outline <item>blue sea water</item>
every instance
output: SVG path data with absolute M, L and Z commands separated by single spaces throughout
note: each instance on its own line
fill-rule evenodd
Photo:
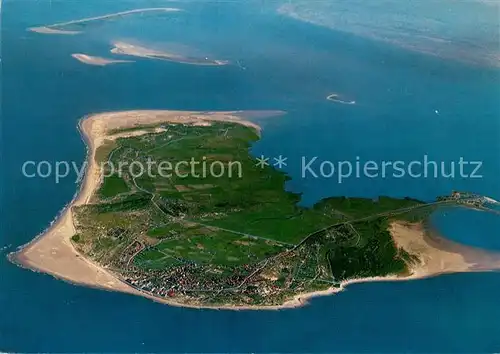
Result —
M 442 57 L 458 59 L 465 62 L 498 65 L 498 57 L 500 50 L 498 43 L 500 36 L 498 29 L 498 1 L 494 0 L 428 0 L 410 1 L 388 0 L 379 1 L 353 0 L 333 0 L 325 1 L 289 0 L 278 4 L 278 11 L 298 19 L 325 26 L 338 30 L 371 38 L 378 41 L 388 42 L 401 47 Z
M 0 246 L 10 245 L 9 252 L 41 233 L 76 192 L 75 175 L 56 184 L 53 179 L 29 179 L 21 175 L 23 161 L 84 161 L 85 150 L 75 125 L 82 116 L 95 112 L 130 109 L 175 109 L 198 110 L 277 109 L 288 111 L 286 116 L 259 120 L 264 129 L 262 139 L 251 148 L 254 155 L 288 156 L 287 172 L 293 177 L 286 188 L 303 193 L 302 204 L 309 205 L 323 197 L 334 195 L 376 197 L 380 195 L 409 196 L 429 201 L 454 189 L 468 190 L 500 200 L 500 143 L 499 72 L 496 68 L 429 56 L 365 37 L 315 26 L 282 16 L 259 2 L 180 2 L 140 1 L 141 7 L 178 6 L 186 10 L 183 14 L 139 17 L 89 24 L 79 36 L 41 35 L 24 30 L 28 27 L 139 7 L 135 1 L 15 1 L 4 2 L 2 10 L 2 44 L 1 181 Z M 158 304 L 142 298 L 79 287 L 16 267 L 6 260 L 6 249 L 0 258 L 0 350 L 20 352 L 342 352 L 492 352 L 500 350 L 500 273 L 450 275 L 419 281 L 354 285 L 339 295 L 312 300 L 310 305 L 300 309 L 276 311 L 225 311 L 182 309 Z M 301 178 L 300 157 L 334 161 L 348 160 L 401 161 L 422 160 L 425 154 L 436 161 L 481 160 L 481 179 L 412 178 L 349 178 L 339 184 L 337 178 Z M 198 67 L 139 59 L 136 63 L 102 67 L 85 66 L 69 56 L 73 53 L 108 56 L 112 40 L 128 40 L 240 62 L 245 67 Z M 494 215 L 462 210 L 453 210 L 434 215 L 434 225 L 447 237 L 463 243 L 490 249 L 500 249 L 500 219 Z M 356 100 L 356 105 L 339 105 L 324 99 L 333 91 Z

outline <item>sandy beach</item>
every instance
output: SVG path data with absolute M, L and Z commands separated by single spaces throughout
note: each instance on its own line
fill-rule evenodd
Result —
M 296 296 L 294 299 L 284 304 L 287 307 L 294 307 L 306 305 L 311 298 L 330 295 L 346 290 L 348 285 L 360 283 L 377 282 L 405 281 L 423 279 L 446 274 L 470 272 L 491 271 L 500 270 L 500 254 L 491 252 L 457 243 L 426 231 L 422 225 L 402 222 L 393 222 L 390 227 L 390 231 L 396 245 L 409 253 L 418 257 L 419 261 L 409 266 L 409 275 L 391 275 L 383 277 L 376 277 L 352 279 L 341 282 L 340 287 Z
M 101 182 L 101 172 L 95 160 L 95 151 L 107 140 L 148 133 L 149 131 L 140 129 L 125 133 L 109 134 L 120 129 L 159 123 L 205 124 L 214 121 L 229 121 L 251 127 L 260 133 L 260 126 L 243 119 L 245 112 L 234 111 L 230 112 L 198 112 L 150 110 L 148 111 L 129 111 L 102 113 L 89 116 L 80 121 L 79 128 L 87 147 L 87 170 L 79 191 L 48 229 L 18 251 L 9 255 L 9 259 L 17 264 L 35 271 L 43 272 L 72 283 L 113 291 L 118 291 L 147 297 L 156 301 L 176 306 L 193 307 L 201 307 L 195 304 L 184 304 L 181 299 L 161 299 L 127 285 L 115 274 L 79 254 L 73 246 L 70 240 L 75 233 L 72 214 L 72 207 L 89 203 Z M 418 257 L 419 261 L 412 264 L 409 275 L 356 279 L 343 282 L 339 288 L 299 295 L 279 306 L 218 306 L 212 308 L 223 309 L 279 309 L 303 306 L 312 297 L 329 295 L 344 290 L 349 284 L 374 281 L 397 281 L 424 278 L 446 273 L 452 273 L 500 269 L 500 255 L 461 245 L 436 236 L 430 236 L 421 225 L 398 222 L 393 222 L 391 226 L 391 233 L 397 246 Z M 266 116 L 284 114 L 279 111 L 269 111 Z M 252 111 L 252 116 L 259 113 Z
M 81 62 L 85 64 L 99 66 L 104 66 L 112 64 L 121 63 L 131 63 L 134 61 L 128 60 L 122 60 L 106 58 L 96 56 L 92 56 L 84 54 L 78 53 L 73 53 L 72 57 Z

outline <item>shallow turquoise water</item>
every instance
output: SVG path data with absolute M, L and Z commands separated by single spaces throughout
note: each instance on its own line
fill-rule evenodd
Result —
M 286 188 L 303 193 L 304 205 L 330 195 L 344 195 L 374 197 L 379 195 L 406 196 L 429 200 L 455 189 L 471 190 L 500 200 L 499 143 L 498 70 L 426 56 L 389 45 L 280 17 L 269 11 L 259 12 L 257 5 L 183 3 L 190 12 L 171 19 L 148 21 L 144 19 L 88 26 L 83 37 L 45 36 L 25 31 L 25 27 L 135 7 L 130 3 L 82 2 L 31 3 L 29 14 L 21 2 L 4 3 L 2 30 L 2 203 L 0 245 L 11 245 L 10 251 L 40 233 L 75 193 L 74 177 L 56 184 L 50 179 L 26 179 L 19 170 L 25 160 L 84 161 L 84 146 L 76 130 L 76 122 L 82 115 L 102 111 L 147 108 L 205 110 L 256 109 L 282 109 L 290 112 L 286 116 L 260 121 L 264 129 L 263 139 L 252 148 L 255 155 L 289 156 L 287 170 L 293 178 Z M 0 351 L 110 351 L 215 352 L 286 351 L 310 352 L 413 351 L 499 351 L 500 306 L 496 295 L 500 289 L 499 273 L 454 275 L 413 282 L 354 285 L 341 295 L 313 300 L 310 306 L 300 309 L 275 312 L 189 310 L 164 306 L 139 298 L 78 287 L 12 266 L 1 256 L 0 327 Z M 300 178 L 300 156 L 331 160 L 405 160 L 421 159 L 425 153 L 437 160 L 450 161 L 462 158 L 483 161 L 482 179 L 352 178 L 340 184 L 330 178 Z M 146 40 L 150 43 L 166 42 L 225 59 L 240 60 L 246 71 L 233 66 L 214 68 L 186 66 L 166 62 L 140 61 L 134 64 L 101 68 L 83 65 L 69 56 L 76 52 L 107 56 L 111 39 Z M 436 225 L 447 237 L 476 246 L 499 249 L 500 221 L 493 216 L 458 210 L 458 214 L 436 215 Z M 358 101 L 354 106 L 332 104 L 324 99 L 330 92 L 339 92 Z

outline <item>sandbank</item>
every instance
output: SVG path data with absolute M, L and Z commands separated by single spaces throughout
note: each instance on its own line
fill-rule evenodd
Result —
M 148 48 L 141 46 L 124 42 L 114 42 L 110 53 L 116 54 L 132 56 L 151 59 L 164 60 L 184 64 L 207 66 L 218 66 L 231 64 L 226 60 L 214 60 L 206 58 L 188 57 L 159 50 Z
M 87 163 L 85 177 L 77 194 L 48 228 L 31 242 L 10 255 L 9 259 L 19 265 L 35 271 L 43 272 L 72 283 L 113 291 L 117 291 L 146 297 L 159 302 L 175 306 L 241 310 L 281 309 L 303 306 L 310 298 L 333 294 L 345 289 L 348 284 L 376 281 L 396 281 L 425 278 L 442 274 L 500 269 L 500 255 L 458 244 L 436 236 L 432 236 L 419 224 L 396 222 L 391 223 L 390 231 L 397 246 L 418 257 L 418 261 L 411 264 L 407 275 L 396 275 L 348 280 L 341 283 L 339 287 L 299 295 L 279 306 L 208 306 L 189 302 L 183 304 L 183 298 L 159 298 L 126 284 L 118 275 L 88 259 L 76 251 L 71 242 L 71 238 L 76 232 L 73 224 L 72 207 L 87 204 L 91 201 L 102 180 L 99 164 L 95 160 L 95 151 L 107 140 L 149 133 L 149 130 L 141 130 L 139 126 L 162 123 L 201 124 L 213 121 L 229 121 L 251 127 L 260 133 L 260 126 L 243 119 L 246 111 L 218 112 L 198 112 L 150 110 L 96 113 L 79 121 L 79 128 L 87 147 Z M 122 128 L 139 127 L 131 132 L 113 133 Z M 268 111 L 267 116 L 283 114 L 279 111 Z M 251 115 L 264 116 L 254 110 Z
M 96 56 L 92 56 L 84 54 L 78 53 L 74 53 L 76 54 L 72 54 L 72 57 L 81 62 L 90 65 L 103 66 L 111 64 L 122 63 L 130 63 L 134 61 L 126 60 L 121 60 L 105 58 Z
M 137 290 L 123 282 L 117 275 L 78 253 L 71 243 L 71 238 L 76 232 L 73 222 L 72 207 L 87 204 L 91 201 L 94 193 L 98 188 L 101 182 L 101 172 L 95 160 L 95 152 L 105 141 L 118 138 L 150 133 L 149 130 L 135 130 L 130 132 L 108 135 L 114 130 L 159 123 L 197 124 L 213 121 L 228 121 L 248 126 L 260 133 L 260 127 L 252 122 L 241 119 L 239 115 L 245 111 L 215 112 L 192 112 L 186 111 L 142 110 L 102 113 L 93 115 L 83 118 L 79 123 L 79 129 L 87 146 L 87 162 L 85 176 L 79 190 L 73 199 L 62 211 L 46 230 L 29 243 L 17 251 L 9 254 L 9 259 L 20 266 L 36 271 L 46 273 L 58 278 L 72 283 L 109 290 L 140 295 L 171 304 L 176 304 L 172 301 L 156 298 L 142 291 Z M 268 116 L 284 114 L 280 111 L 268 111 Z
M 27 29 L 30 31 L 43 34 L 55 34 L 70 35 L 74 35 L 82 33 L 83 32 L 79 31 L 63 30 L 54 28 L 46 27 L 34 27 Z
M 85 23 L 100 20 L 132 14 L 138 13 L 151 12 L 178 12 L 183 10 L 176 8 L 159 7 L 157 8 L 143 8 L 135 9 L 113 13 L 103 15 L 80 19 L 57 23 L 44 26 L 34 27 L 28 28 L 29 31 L 45 34 L 65 34 L 69 35 L 83 33 L 80 31 L 64 30 L 59 28 L 65 26 Z

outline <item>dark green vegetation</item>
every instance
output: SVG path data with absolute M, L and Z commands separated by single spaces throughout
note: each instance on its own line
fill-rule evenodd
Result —
M 388 231 L 389 223 L 394 220 L 423 221 L 433 207 L 417 200 L 382 197 L 377 200 L 341 197 L 324 199 L 311 208 L 298 207 L 299 195 L 284 191 L 288 176 L 270 167 L 260 168 L 249 154 L 249 146 L 259 138 L 251 128 L 231 123 L 215 123 L 211 126 L 163 125 L 166 131 L 117 140 L 99 148 L 97 159 L 127 166 L 135 161 L 151 168 L 140 176 L 127 168 L 121 169 L 122 176 L 106 176 L 93 204 L 77 208 L 75 216 L 78 233 L 73 239 L 76 248 L 94 260 L 114 270 L 133 286 L 163 297 L 175 297 L 180 302 L 210 304 L 278 304 L 298 293 L 324 289 L 352 277 L 378 276 L 404 272 L 412 256 L 396 248 Z M 224 169 L 224 175 L 217 177 L 212 175 L 210 165 L 218 161 L 212 172 L 218 174 Z M 178 162 L 193 160 L 200 163 L 193 165 Z

